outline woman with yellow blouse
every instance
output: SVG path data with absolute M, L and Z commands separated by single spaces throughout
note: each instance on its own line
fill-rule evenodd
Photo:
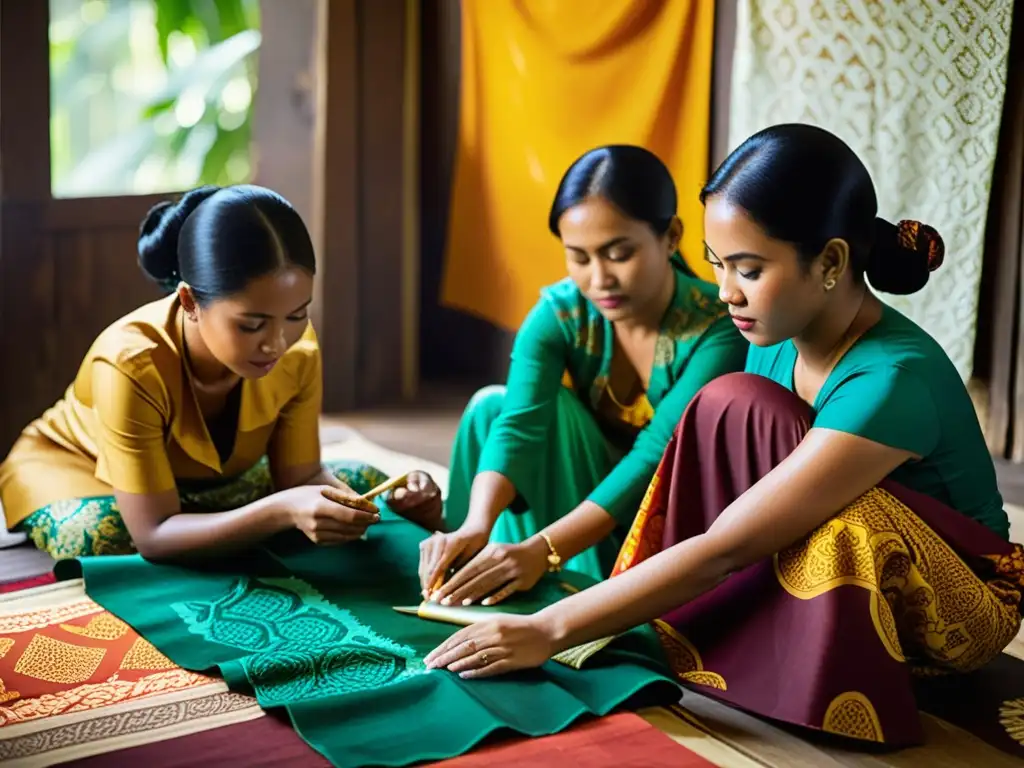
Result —
M 38 547 L 57 558 L 136 551 L 153 560 L 203 557 L 240 549 L 295 527 L 317 544 L 334 545 L 358 539 L 378 518 L 373 505 L 356 497 L 385 478 L 378 470 L 359 464 L 321 465 L 318 426 L 322 397 L 321 354 L 308 314 L 315 272 L 314 252 L 307 229 L 293 207 L 279 195 L 261 187 L 242 185 L 227 188 L 203 187 L 152 208 L 141 225 L 138 247 L 140 268 L 172 294 L 120 318 L 97 337 L 64 397 L 25 429 L 0 468 L 0 495 L 8 529 L 26 531 Z M 439 525 L 441 508 L 438 486 L 419 471 L 390 499 L 391 508 L 430 529 Z

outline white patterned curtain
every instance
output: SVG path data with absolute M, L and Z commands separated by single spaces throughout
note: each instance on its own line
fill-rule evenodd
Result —
M 881 296 L 924 327 L 944 347 L 965 380 L 971 374 L 986 215 L 1006 84 L 1007 60 L 1013 0 L 739 0 L 730 108 L 730 150 L 759 129 L 780 122 L 808 122 L 835 132 L 858 153 L 870 169 L 878 194 L 880 215 L 888 219 L 915 218 L 936 226 L 946 241 L 945 265 L 933 275 L 926 289 L 909 297 Z

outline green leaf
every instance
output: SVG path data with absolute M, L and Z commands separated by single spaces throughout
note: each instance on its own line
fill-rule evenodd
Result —
M 216 137 L 205 157 L 201 174 L 200 183 L 204 184 L 209 183 L 215 184 L 223 182 L 225 164 L 239 147 L 246 147 L 248 143 L 243 135 L 244 131 L 240 128 L 233 131 L 226 131 L 218 127 Z
M 192 3 L 188 0 L 153 0 L 156 13 L 156 24 L 158 43 L 163 62 L 167 65 L 168 59 L 168 41 L 172 32 L 181 31 L 189 17 L 193 15 Z
M 247 24 L 245 5 L 241 0 L 214 0 L 218 16 L 221 34 L 226 39 L 249 28 L 251 24 Z
M 180 127 L 171 134 L 168 143 L 169 152 L 172 156 L 176 157 L 182 153 L 188 141 L 192 129 L 180 128 Z
M 143 108 L 141 114 L 144 119 L 152 119 L 166 112 L 173 110 L 177 99 L 171 98 L 155 103 L 149 104 Z
M 259 49 L 261 38 L 260 32 L 256 30 L 246 30 L 225 41 L 200 52 L 190 65 L 172 71 L 164 88 L 152 97 L 145 108 L 150 109 L 177 100 L 186 89 L 196 86 L 205 88 L 209 91 L 217 91 L 233 73 L 236 67 Z

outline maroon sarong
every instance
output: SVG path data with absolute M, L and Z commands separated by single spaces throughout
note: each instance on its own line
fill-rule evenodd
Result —
M 679 680 L 715 698 L 768 718 L 854 738 L 900 746 L 921 743 L 922 733 L 911 676 L 973 671 L 996 657 L 1018 632 L 1024 572 L 1023 550 L 977 522 L 928 497 L 886 480 L 792 546 L 735 574 L 708 593 L 666 614 L 656 624 Z M 613 575 L 689 537 L 702 534 L 728 505 L 791 453 L 811 427 L 812 410 L 794 394 L 764 377 L 743 373 L 724 376 L 707 385 L 692 401 L 665 453 L 617 561 Z

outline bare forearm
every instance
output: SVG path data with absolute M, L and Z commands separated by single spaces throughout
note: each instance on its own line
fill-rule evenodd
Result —
M 543 531 L 548 537 L 564 562 L 602 541 L 615 530 L 616 522 L 603 508 L 590 501 L 585 501 L 574 510 L 547 527 Z
M 540 611 L 536 616 L 550 631 L 558 651 L 592 640 L 619 633 L 657 618 L 669 611 L 692 600 L 721 583 L 731 571 L 732 565 L 727 559 L 713 554 L 704 536 L 697 536 L 674 546 L 622 573 Z
M 466 519 L 462 527 L 469 529 L 490 532 L 500 515 L 515 499 L 516 489 L 508 478 L 496 472 L 480 472 L 474 479 L 470 495 L 469 508 Z
M 149 532 L 144 539 L 135 541 L 139 551 L 147 559 L 158 561 L 206 558 L 244 550 L 292 526 L 290 515 L 277 498 L 275 494 L 234 510 L 216 513 L 196 513 L 182 512 L 169 517 Z

